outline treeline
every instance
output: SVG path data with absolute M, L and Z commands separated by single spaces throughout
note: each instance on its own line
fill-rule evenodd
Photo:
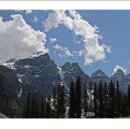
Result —
M 105 83 L 101 82 L 98 84 L 94 83 L 94 84 L 85 85 L 87 84 L 85 82 L 83 86 L 81 84 L 80 77 L 77 77 L 76 82 L 72 81 L 70 85 L 69 94 L 65 90 L 65 86 L 61 84 L 57 85 L 59 86 L 53 88 L 53 91 L 50 97 L 46 98 L 44 98 L 44 96 L 39 95 L 38 91 L 30 91 L 28 94 L 27 102 L 26 103 L 23 110 L 23 117 L 26 118 L 114 118 L 125 117 L 130 115 L 130 86 L 128 86 L 128 92 L 126 93 L 121 92 L 120 90 L 118 80 L 116 84 L 116 86 L 112 81 L 112 79 L 109 83 L 105 82 Z

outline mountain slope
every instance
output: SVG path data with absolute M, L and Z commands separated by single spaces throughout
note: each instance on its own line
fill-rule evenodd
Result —
M 91 79 L 93 82 L 94 84 L 94 82 L 98 84 L 101 80 L 104 84 L 105 81 L 108 82 L 110 81 L 109 77 L 100 69 L 98 69 L 98 70 L 91 74 Z
M 61 79 L 69 89 L 71 81 L 76 81 L 77 76 L 80 76 L 81 77 L 81 81 L 82 87 L 85 81 L 87 84 L 90 83 L 91 80 L 90 77 L 83 72 L 78 63 L 70 63 L 68 62 L 66 63 L 62 66 L 61 66 L 59 70 L 60 70 L 60 75 Z
M 27 94 L 30 89 L 35 89 L 33 90 L 38 91 L 45 96 L 49 96 L 52 91 L 53 87 L 58 84 L 59 81 L 61 81 L 60 76 L 58 72 L 57 66 L 53 60 L 51 60 L 48 54 L 44 54 L 39 52 L 34 54 L 30 57 L 25 59 L 21 59 L 16 61 L 15 62 L 13 66 L 15 72 L 20 83 L 22 87 L 22 95 L 21 93 L 22 98 L 26 97 Z
M 20 115 L 21 108 L 20 107 L 20 103 L 17 95 L 16 90 L 11 84 L 10 82 L 2 72 L 0 69 L 0 112 L 8 116 L 9 117 L 19 117 Z
M 130 82 L 130 80 L 129 75 L 124 74 L 126 73 L 121 69 L 123 68 L 119 68 L 114 72 L 116 73 L 112 73 L 114 74 L 110 77 L 115 84 L 116 85 L 118 79 L 120 89 L 124 92 L 126 93 L 127 92 L 127 88 Z

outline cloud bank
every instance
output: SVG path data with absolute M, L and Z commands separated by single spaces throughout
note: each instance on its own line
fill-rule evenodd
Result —
M 107 52 L 110 53 L 111 47 L 104 44 L 100 44 L 99 41 L 101 37 L 98 33 L 97 27 L 95 26 L 90 25 L 90 23 L 83 19 L 78 12 L 71 10 L 67 11 L 61 10 L 56 10 L 54 11 L 49 13 L 48 17 L 47 18 L 44 22 L 44 27 L 45 27 L 44 31 L 47 32 L 54 28 L 56 28 L 60 25 L 58 24 L 62 24 L 64 25 L 72 31 L 73 31 L 76 36 L 82 36 L 83 40 L 84 49 L 79 51 L 80 52 L 75 52 L 75 54 L 80 54 L 80 56 L 84 56 L 84 64 L 87 65 L 91 64 L 97 61 L 104 60 Z
M 12 19 L 13 20 L 7 21 L 3 21 L 2 17 L 0 17 L 0 53 L 1 51 L 0 57 L 0 61 L 4 62 L 10 59 L 10 58 L 14 58 L 18 59 L 27 57 L 31 55 L 33 53 L 39 51 L 47 52 L 49 50 L 45 48 L 46 38 L 46 34 L 38 30 L 34 30 L 30 25 L 28 25 L 20 14 L 16 14 L 18 15 L 11 15 Z

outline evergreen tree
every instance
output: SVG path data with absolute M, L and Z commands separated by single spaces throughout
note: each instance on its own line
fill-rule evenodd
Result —
M 93 117 L 98 117 L 98 96 L 96 83 L 94 83 L 94 114 L 95 116 Z
M 122 116 L 124 117 L 128 116 L 129 113 L 128 112 L 127 101 L 128 97 L 124 94 L 122 96 Z
M 120 106 L 121 99 L 121 95 L 119 87 L 119 84 L 117 80 L 117 84 L 116 97 L 116 117 L 119 117 L 120 115 L 121 104 Z
M 104 86 L 104 90 L 103 95 L 104 101 L 103 106 L 104 104 L 104 117 L 108 117 L 109 116 L 108 113 L 108 106 L 109 102 L 108 97 L 108 91 L 107 82 L 105 80 Z
M 113 82 L 112 83 L 112 79 L 109 84 L 109 110 L 108 108 L 109 112 L 109 117 L 111 118 L 115 117 L 115 109 L 116 99 L 116 95 L 115 92 L 116 94 L 115 87 L 115 86 Z
M 70 96 L 69 109 L 69 117 L 71 118 L 75 118 L 75 106 L 76 108 L 75 104 L 76 106 L 75 97 L 75 93 L 74 82 L 72 80 L 70 87 Z
M 32 95 L 32 118 L 39 118 L 40 116 L 40 99 L 38 91 L 34 91 Z
M 51 118 L 51 107 L 50 100 L 50 96 L 49 96 L 46 101 L 46 118 Z
M 44 96 L 42 96 L 41 101 L 40 116 L 41 118 L 45 118 L 46 112 L 46 102 L 44 98 Z
M 23 117 L 28 118 L 39 118 L 40 116 L 40 102 L 39 93 L 35 91 L 31 91 L 28 93 L 27 100 L 27 101 L 24 107 L 23 113 L 24 111 L 23 116 Z
M 32 93 L 33 92 L 29 91 L 27 96 L 27 100 L 25 105 L 24 106 L 23 113 L 23 117 L 26 118 L 31 118 L 32 116 Z
M 80 77 L 77 77 L 76 84 L 75 88 L 76 86 L 76 118 L 80 118 L 81 116 L 81 86 Z
M 59 83 L 57 91 L 57 101 L 56 110 L 56 114 L 58 118 L 64 118 L 65 116 L 65 107 L 64 94 L 64 85 L 60 85 Z
M 127 104 L 129 113 L 130 115 L 130 85 L 128 85 L 128 91 L 127 89 L 128 93 L 127 96 L 128 94 Z
M 98 115 L 101 119 L 104 115 L 102 114 L 104 114 L 103 111 L 104 113 L 103 100 L 103 87 L 102 80 L 99 84 L 98 90 L 98 94 L 99 108 Z

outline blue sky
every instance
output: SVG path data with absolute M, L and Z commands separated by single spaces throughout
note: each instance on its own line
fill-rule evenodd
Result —
M 86 73 L 90 75 L 93 72 L 99 68 L 103 70 L 106 74 L 111 75 L 113 68 L 117 65 L 119 65 L 125 68 L 126 68 L 128 73 L 130 72 L 130 62 L 129 64 L 130 58 L 130 11 L 116 10 L 77 10 L 76 12 L 81 16 L 83 20 L 88 22 L 92 27 L 97 26 L 99 31 L 98 35 L 101 35 L 102 37 L 99 41 L 100 45 L 103 44 L 108 45 L 106 46 L 111 46 L 111 53 L 109 53 L 105 52 L 105 57 L 103 60 L 99 60 L 88 65 L 84 65 L 84 56 L 67 56 L 61 55 L 59 56 L 61 50 L 55 49 L 54 47 L 56 44 L 63 47 L 67 47 L 71 53 L 71 51 L 76 51 L 84 49 L 82 38 L 81 36 L 76 36 L 75 33 L 64 25 L 63 24 L 59 24 L 59 26 L 55 28 L 55 27 L 46 32 L 45 33 L 45 28 L 43 22 L 47 19 L 50 12 L 53 12 L 48 10 L 41 11 L 35 10 L 34 10 L 30 12 L 22 11 L 6 10 L 2 11 L 1 9 L 0 14 L 0 15 L 3 19 L 3 22 L 12 20 L 11 15 L 14 14 L 20 14 L 28 25 L 29 25 L 35 30 L 40 30 L 40 32 L 42 32 L 46 34 L 46 42 L 45 47 L 49 49 L 49 52 L 48 52 L 50 56 L 59 66 L 64 64 L 64 63 L 68 61 L 71 62 L 78 62 L 81 67 L 84 71 Z M 49 38 L 58 39 L 54 41 L 56 42 L 51 42 Z M 76 44 L 75 43 L 75 42 L 80 42 Z

